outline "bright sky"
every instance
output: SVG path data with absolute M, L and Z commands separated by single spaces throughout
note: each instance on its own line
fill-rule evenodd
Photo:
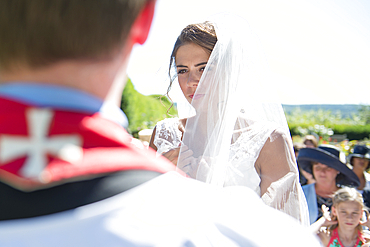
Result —
M 137 91 L 145 95 L 165 93 L 169 82 L 167 74 L 169 59 L 175 41 L 181 30 L 188 24 L 206 21 L 209 16 L 226 11 L 237 14 L 245 18 L 255 30 L 260 39 L 263 46 L 275 80 L 270 83 L 281 85 L 285 92 L 280 95 L 283 104 L 370 104 L 370 0 L 226 0 L 158 0 L 156 12 L 149 38 L 143 46 L 135 46 L 129 62 L 128 73 Z M 170 95 L 176 100 L 180 92 L 176 86 Z

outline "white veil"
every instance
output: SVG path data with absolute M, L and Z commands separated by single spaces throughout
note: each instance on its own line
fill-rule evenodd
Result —
M 230 186 L 241 185 L 250 187 L 260 194 L 259 188 L 260 178 L 254 167 L 261 150 L 267 140 L 274 141 L 274 135 L 277 131 L 284 134 L 287 140 L 284 145 L 285 155 L 290 167 L 290 172 L 285 176 L 272 184 L 262 198 L 266 204 L 285 212 L 299 220 L 304 224 L 309 225 L 308 214 L 306 201 L 299 183 L 297 167 L 288 127 L 282 106 L 277 102 L 275 89 L 271 84 L 272 80 L 268 73 L 265 58 L 259 41 L 245 20 L 234 15 L 226 14 L 220 14 L 209 20 L 214 26 L 218 40 L 212 52 L 193 99 L 192 105 L 196 111 L 196 115 L 187 119 L 177 167 L 184 171 L 191 177 L 218 186 Z M 192 150 L 192 155 L 188 157 L 188 149 Z

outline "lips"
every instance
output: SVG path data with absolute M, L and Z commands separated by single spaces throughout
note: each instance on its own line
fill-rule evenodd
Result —
M 194 95 L 190 95 L 188 96 L 194 100 L 199 99 L 203 97 L 204 97 L 205 94 L 192 94 Z

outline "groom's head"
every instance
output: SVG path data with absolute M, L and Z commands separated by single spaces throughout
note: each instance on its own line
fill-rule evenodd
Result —
M 21 66 L 26 66 L 30 68 L 37 68 L 49 65 L 59 61 L 74 60 L 110 59 L 117 52 L 121 50 L 127 42 L 138 43 L 143 43 L 148 35 L 144 32 L 149 31 L 152 16 L 150 16 L 155 4 L 155 0 L 0 0 L 0 71 L 4 71 Z M 150 23 L 143 23 L 143 19 L 148 22 L 145 18 L 150 19 Z

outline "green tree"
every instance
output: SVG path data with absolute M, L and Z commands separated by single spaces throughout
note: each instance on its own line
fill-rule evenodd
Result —
M 124 90 L 122 95 L 121 108 L 125 113 L 129 121 L 129 125 L 128 130 L 133 136 L 137 137 L 137 133 L 142 129 L 153 128 L 157 122 L 165 118 L 177 116 L 177 111 L 175 107 L 173 107 L 168 111 L 172 103 L 169 101 L 167 97 L 160 95 L 153 95 L 147 96 L 143 95 L 136 91 L 130 79 L 128 79 Z

